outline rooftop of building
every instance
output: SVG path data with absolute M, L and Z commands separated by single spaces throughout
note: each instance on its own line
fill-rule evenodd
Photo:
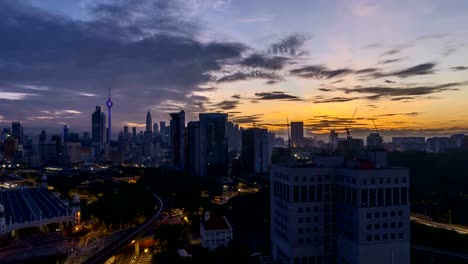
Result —
M 5 219 L 7 224 L 17 223 L 21 223 L 29 221 L 34 221 L 38 220 L 42 217 L 43 219 L 48 218 L 56 218 L 68 216 L 69 212 L 64 203 L 56 197 L 49 191 L 43 188 L 14 188 L 16 189 L 0 190 L 0 204 L 4 206 L 5 214 Z
M 231 227 L 227 220 L 222 214 L 214 212 L 206 212 L 204 216 L 201 221 L 201 223 L 203 226 L 205 230 L 222 230 L 231 229 Z

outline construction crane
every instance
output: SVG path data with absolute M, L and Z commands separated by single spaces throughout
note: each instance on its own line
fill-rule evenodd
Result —
M 376 133 L 379 134 L 379 132 L 374 120 L 375 119 L 371 119 L 373 124 L 375 128 Z
M 350 125 L 351 125 L 352 122 L 354 118 L 357 111 L 357 108 L 355 108 L 354 112 L 352 116 L 352 117 L 348 123 L 349 124 L 345 124 L 345 129 L 347 136 L 348 141 L 350 139 L 352 139 L 350 131 L 348 127 Z

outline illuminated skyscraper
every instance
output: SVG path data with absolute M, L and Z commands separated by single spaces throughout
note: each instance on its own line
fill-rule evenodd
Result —
M 107 142 L 111 143 L 111 109 L 113 105 L 113 102 L 111 101 L 110 88 L 109 89 L 109 94 L 108 99 L 106 103 L 108 110 L 108 120 L 107 137 Z

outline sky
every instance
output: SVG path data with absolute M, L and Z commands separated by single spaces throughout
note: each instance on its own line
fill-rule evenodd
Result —
M 65 124 L 75 131 L 90 131 L 92 113 L 97 105 L 105 106 L 108 90 L 112 91 L 113 131 L 118 132 L 125 125 L 143 127 L 147 111 L 151 111 L 154 121 L 169 121 L 168 113 L 186 110 L 186 121 L 197 120 L 199 112 L 226 112 L 230 119 L 244 127 L 259 126 L 285 134 L 287 121 L 304 121 L 307 136 L 321 135 L 333 128 L 341 132 L 349 125 L 354 136 L 361 137 L 378 130 L 387 139 L 393 136 L 433 136 L 468 133 L 468 51 L 468 1 L 379 1 L 233 0 L 1 0 L 0 7 L 0 126 L 7 127 L 14 121 L 21 121 L 28 132 L 43 129 L 58 130 Z

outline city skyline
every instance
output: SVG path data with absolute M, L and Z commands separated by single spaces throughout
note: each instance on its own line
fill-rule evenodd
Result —
M 90 131 L 89 118 L 97 105 L 104 106 L 110 86 L 114 103 L 112 119 L 114 135 L 125 126 L 145 128 L 144 114 L 149 108 L 154 121 L 169 121 L 169 113 L 186 110 L 186 122 L 196 120 L 200 112 L 223 112 L 229 114 L 229 119 L 247 128 L 255 124 L 285 136 L 286 120 L 304 122 L 305 136 L 327 133 L 334 128 L 343 136 L 345 127 L 357 107 L 357 114 L 351 125 L 352 134 L 361 138 L 374 131 L 373 118 L 380 134 L 385 136 L 406 135 L 434 136 L 468 132 L 468 118 L 463 107 L 468 96 L 466 75 L 468 66 L 464 60 L 468 54 L 467 32 L 462 29 L 468 19 L 463 13 L 468 3 L 461 1 L 446 5 L 441 1 L 401 3 L 386 1 L 357 1 L 303 2 L 293 5 L 281 2 L 255 3 L 227 1 L 191 1 L 182 7 L 181 1 L 142 1 L 137 5 L 124 1 L 78 1 L 70 4 L 55 0 L 31 1 L 3 1 L 0 5 L 0 36 L 8 41 L 0 42 L 0 52 L 5 60 L 0 66 L 4 73 L 0 75 L 0 125 L 7 127 L 13 121 L 21 121 L 27 134 L 29 129 L 60 128 L 69 124 L 72 131 Z

